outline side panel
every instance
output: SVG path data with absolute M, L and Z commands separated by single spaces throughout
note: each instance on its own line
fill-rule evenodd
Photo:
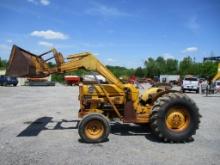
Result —
M 124 111 L 124 115 L 123 122 L 126 123 L 135 123 L 136 121 L 136 111 L 135 113 L 132 101 L 130 101 L 126 103 Z

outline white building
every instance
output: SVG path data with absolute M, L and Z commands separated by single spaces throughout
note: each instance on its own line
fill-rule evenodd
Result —
M 167 83 L 172 82 L 176 82 L 180 80 L 180 75 L 160 75 L 160 82 L 164 82 Z

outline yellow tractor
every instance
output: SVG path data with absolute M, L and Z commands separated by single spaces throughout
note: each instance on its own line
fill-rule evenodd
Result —
M 220 56 L 214 56 L 216 57 L 211 56 L 213 57 L 204 57 L 203 62 L 206 61 L 214 61 L 218 62 L 218 67 L 216 75 L 212 78 L 212 82 L 214 82 L 220 79 Z
M 148 124 L 151 126 L 153 134 L 161 140 L 171 142 L 179 142 L 186 141 L 194 135 L 199 126 L 200 120 L 199 110 L 193 100 L 183 93 L 163 87 L 152 87 L 148 89 L 141 95 L 140 94 L 138 88 L 132 84 L 124 84 L 115 76 L 94 56 L 88 52 L 71 55 L 67 57 L 67 61 L 65 62 L 62 54 L 53 49 L 40 55 L 36 55 L 14 45 L 12 49 L 6 73 L 8 75 L 20 77 L 35 77 L 42 78 L 54 73 L 63 73 L 80 69 L 84 69 L 88 71 L 96 72 L 105 77 L 108 83 L 100 83 L 95 74 L 93 75 L 97 83 L 79 85 L 79 94 L 80 108 L 78 114 L 79 118 L 82 118 L 79 124 L 78 131 L 82 140 L 89 143 L 96 143 L 104 141 L 107 139 L 110 132 L 110 121 L 120 119 L 123 123 Z M 53 58 L 55 58 L 56 66 L 51 68 L 48 64 L 48 60 Z M 48 53 L 52 53 L 53 57 L 46 59 L 42 58 Z

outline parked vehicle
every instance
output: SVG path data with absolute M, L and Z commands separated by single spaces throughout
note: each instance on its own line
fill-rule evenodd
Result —
M 0 75 L 0 85 L 2 86 L 6 86 L 10 85 L 17 86 L 18 82 L 17 78 L 15 77 L 8 76 L 2 75 Z
M 186 76 L 183 81 L 182 85 L 182 89 L 183 93 L 186 91 L 196 91 L 194 92 L 199 93 L 200 86 L 199 83 L 199 79 L 196 77 Z
M 51 81 L 46 80 L 48 79 L 42 78 L 28 78 L 26 82 L 25 81 L 25 86 L 55 86 L 55 82 Z
M 105 77 L 101 76 L 103 75 L 96 74 L 95 76 L 91 74 L 91 76 L 89 73 L 88 75 L 84 75 L 83 78 L 83 83 L 87 84 L 90 83 L 97 83 L 97 79 L 100 83 L 106 83 L 106 81 Z
M 64 77 L 64 79 L 67 85 L 71 85 L 69 86 L 75 85 L 79 85 L 80 81 L 80 77 L 78 76 L 70 75 L 68 75 Z

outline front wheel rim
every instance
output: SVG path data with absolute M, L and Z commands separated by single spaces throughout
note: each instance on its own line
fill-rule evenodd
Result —
M 85 130 L 85 135 L 90 139 L 94 140 L 98 139 L 102 137 L 104 133 L 104 126 L 102 122 L 98 120 L 91 120 L 93 121 L 89 121 L 86 125 Z

